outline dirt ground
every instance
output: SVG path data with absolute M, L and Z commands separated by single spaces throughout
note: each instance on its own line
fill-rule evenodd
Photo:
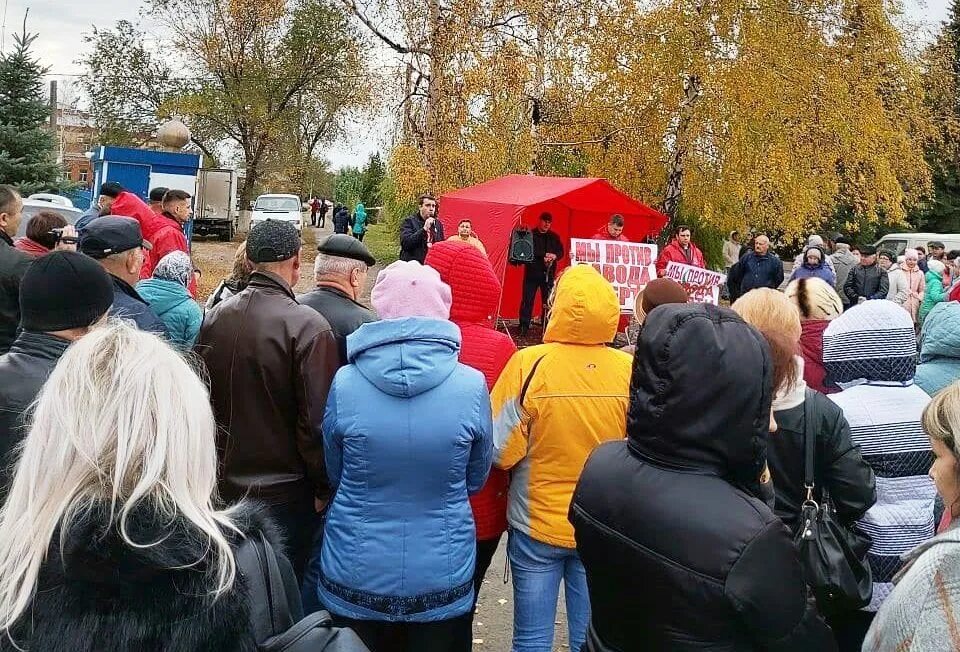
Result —
M 511 649 L 513 613 L 512 585 L 503 581 L 506 559 L 506 539 L 505 535 L 484 581 L 474 622 L 474 651 L 507 652 Z M 208 295 L 214 291 L 221 280 L 229 276 L 239 242 L 225 243 L 214 240 L 193 242 L 192 254 L 195 264 L 203 271 L 199 289 L 201 303 L 205 302 Z M 316 241 L 333 232 L 328 219 L 328 226 L 323 229 L 308 227 L 304 228 L 304 246 L 302 256 L 302 276 L 294 291 L 299 293 L 308 291 L 313 285 L 313 264 L 316 254 Z M 567 643 L 565 608 L 561 591 L 556 620 L 555 651 L 565 651 L 569 649 Z M 375 281 L 381 266 L 372 268 L 368 277 L 368 286 L 360 300 L 369 305 L 370 289 Z M 537 343 L 540 333 L 535 325 L 520 346 Z

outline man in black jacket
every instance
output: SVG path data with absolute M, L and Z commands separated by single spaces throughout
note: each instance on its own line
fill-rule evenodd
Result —
M 880 299 L 887 299 L 889 280 L 886 270 L 880 267 L 877 261 L 877 249 L 872 246 L 862 246 L 860 250 L 860 264 L 851 269 L 843 288 L 847 300 L 852 307 L 867 300 Z
M 19 295 L 19 286 L 22 278 L 33 259 L 30 255 L 15 248 L 13 240 L 17 233 L 22 216 L 23 203 L 19 192 L 10 185 L 0 185 L 0 354 L 6 353 L 15 339 L 20 320 Z
M 532 318 L 533 308 L 537 293 L 539 290 L 542 307 L 542 321 L 546 321 L 547 310 L 546 305 L 556 277 L 557 262 L 564 256 L 564 247 L 558 236 L 552 230 L 552 215 L 546 212 L 541 214 L 538 227 L 532 231 L 532 237 L 534 252 L 534 260 L 525 266 L 522 296 L 519 318 L 520 332 L 522 336 L 527 334 Z
M 422 195 L 419 199 L 419 212 L 405 219 L 401 226 L 400 233 L 400 260 L 405 261 L 415 260 L 423 264 L 430 246 L 435 242 L 440 242 L 444 240 L 444 232 L 442 223 L 436 218 L 437 206 L 437 200 L 431 195 Z
M 658 307 L 646 319 L 635 355 L 626 440 L 603 444 L 593 452 L 580 478 L 570 509 L 579 554 L 586 569 L 592 616 L 586 649 L 598 652 L 609 650 L 723 650 L 745 652 L 759 649 L 830 652 L 837 646 L 806 587 L 796 549 L 787 529 L 762 500 L 759 480 L 764 463 L 773 394 L 771 352 L 763 336 L 726 308 L 696 304 L 675 304 Z
M 340 364 L 344 366 L 347 362 L 346 338 L 364 323 L 375 321 L 377 317 L 373 311 L 357 302 L 366 284 L 368 268 L 377 262 L 363 243 L 347 235 L 335 234 L 323 240 L 318 246 L 318 254 L 315 260 L 314 269 L 316 280 L 316 289 L 297 297 L 298 302 L 316 310 L 329 322 L 337 340 L 340 353 Z
M 80 254 L 62 251 L 50 253 L 36 260 L 26 272 L 20 285 L 20 301 L 22 316 L 22 330 L 8 353 L 0 356 L 0 495 L 5 495 L 11 480 L 11 453 L 25 436 L 26 412 L 59 359 L 71 343 L 84 335 L 108 313 L 113 300 L 113 288 L 108 275 L 96 262 Z

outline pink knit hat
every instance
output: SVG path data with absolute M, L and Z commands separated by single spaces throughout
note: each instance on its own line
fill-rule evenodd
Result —
M 409 317 L 424 317 L 445 320 L 449 319 L 452 297 L 450 287 L 442 281 L 438 272 L 431 267 L 422 265 L 415 261 L 397 261 L 388 266 L 379 273 L 371 294 L 371 302 L 380 319 L 393 319 Z

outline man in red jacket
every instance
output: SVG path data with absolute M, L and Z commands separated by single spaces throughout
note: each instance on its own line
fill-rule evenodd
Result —
M 104 215 L 109 214 L 115 216 L 134 218 L 140 223 L 143 238 L 152 243 L 154 233 L 164 221 L 141 198 L 134 194 L 125 190 L 121 185 L 115 182 L 109 182 L 102 185 L 100 191 L 100 199 L 101 209 Z
M 607 225 L 600 229 L 592 238 L 595 240 L 608 240 L 628 242 L 630 241 L 627 237 L 623 235 L 624 225 L 624 219 L 622 215 L 614 214 L 611 217 Z
M 166 192 L 162 201 L 163 212 L 158 215 L 158 224 L 154 231 L 151 243 L 153 247 L 147 254 L 141 273 L 141 279 L 150 278 L 156 266 L 164 256 L 174 251 L 180 251 L 189 255 L 189 250 L 186 238 L 183 231 L 183 226 L 190 218 L 192 212 L 191 205 L 191 195 L 183 190 L 174 189 Z M 196 296 L 196 281 L 194 276 L 191 281 L 189 288 L 192 296 Z
M 692 242 L 692 232 L 689 226 L 682 225 L 677 227 L 674 238 L 662 251 L 656 263 L 657 277 L 663 277 L 667 266 L 669 262 L 676 262 L 696 267 L 705 268 L 703 253 Z
M 496 330 L 496 313 L 501 293 L 501 285 L 487 257 L 472 245 L 462 241 L 450 240 L 436 243 L 428 251 L 425 264 L 437 270 L 443 282 L 450 286 L 452 298 L 450 318 L 461 330 L 460 362 L 483 372 L 489 390 L 493 387 L 507 363 L 517 349 L 509 335 Z M 491 467 L 489 478 L 480 492 L 470 497 L 476 526 L 477 552 L 474 577 L 475 601 L 479 595 L 482 582 L 507 525 L 506 515 L 509 477 L 507 472 Z M 459 649 L 470 649 L 474 608 L 464 620 Z

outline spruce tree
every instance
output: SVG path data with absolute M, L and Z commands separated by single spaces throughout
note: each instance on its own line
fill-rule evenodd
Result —
M 36 34 L 27 34 L 25 24 L 23 33 L 15 36 L 13 50 L 0 56 L 0 182 L 17 186 L 24 195 L 44 190 L 60 190 L 65 186 L 60 168 L 55 160 L 56 140 L 47 125 L 50 110 L 43 93 L 43 80 L 46 70 L 32 54 L 31 47 L 36 38 Z

